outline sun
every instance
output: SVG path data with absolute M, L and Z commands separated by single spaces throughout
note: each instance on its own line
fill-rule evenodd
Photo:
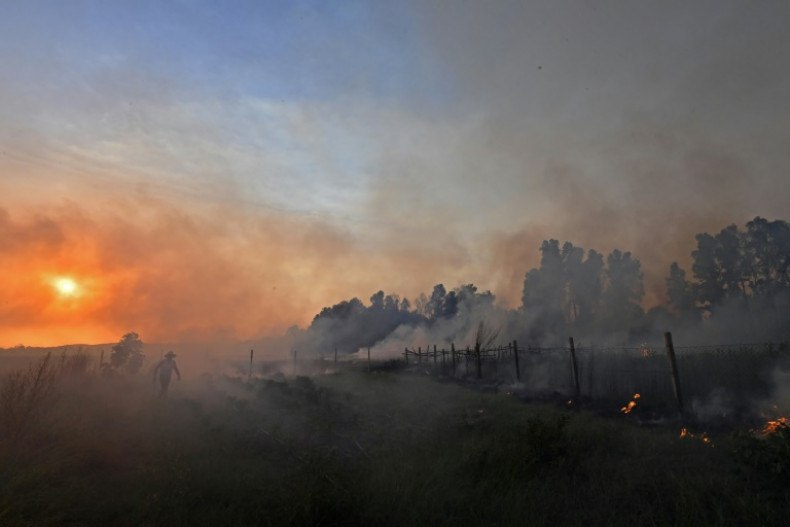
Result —
M 66 277 L 62 277 L 54 280 L 53 285 L 58 294 L 63 297 L 71 297 L 76 296 L 79 290 L 79 286 L 73 279 Z

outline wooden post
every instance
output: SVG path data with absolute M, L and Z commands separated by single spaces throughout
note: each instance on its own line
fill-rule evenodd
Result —
M 578 402 L 581 397 L 581 393 L 580 389 L 578 368 L 575 350 L 574 339 L 570 336 L 569 340 L 571 360 L 571 364 L 574 384 L 575 396 L 575 401 Z
M 476 362 L 476 371 L 477 369 L 476 375 L 478 379 L 482 379 L 482 369 L 481 354 L 480 343 L 476 342 L 475 348 Z
M 674 392 L 680 415 L 682 416 L 684 411 L 682 395 L 676 359 L 671 332 L 666 332 L 664 335 L 665 345 L 670 364 L 671 372 L 673 383 Z
M 367 350 L 367 358 L 368 368 L 368 372 L 370 372 L 371 368 L 371 362 L 370 347 L 368 347 Z
M 298 353 L 296 349 L 295 349 L 292 351 L 293 355 L 293 364 L 294 374 L 296 373 L 297 367 L 297 355 Z
M 469 359 L 471 352 L 471 351 L 469 346 L 466 347 L 465 356 L 465 375 L 468 376 L 469 374 Z
M 407 347 L 405 347 L 404 350 L 404 355 L 405 363 L 408 364 L 409 362 L 409 360 L 408 355 L 409 351 Z
M 515 339 L 512 344 L 513 348 L 512 347 L 513 351 L 515 362 L 516 373 L 517 381 L 520 381 L 520 370 L 518 350 L 517 342 Z
M 421 364 L 422 360 L 422 351 L 421 347 L 418 347 L 418 364 Z
M 250 360 L 249 373 L 248 378 L 251 379 L 253 371 L 253 359 L 254 351 L 252 348 L 250 351 Z
M 456 354 L 454 346 L 454 343 L 451 342 L 451 352 L 452 368 L 453 376 L 457 375 L 456 374 Z

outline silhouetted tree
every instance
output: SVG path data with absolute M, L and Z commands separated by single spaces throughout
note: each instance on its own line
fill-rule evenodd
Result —
M 639 260 L 632 257 L 630 252 L 622 252 L 616 249 L 607 256 L 606 276 L 607 284 L 602 297 L 602 315 L 603 329 L 610 331 L 623 330 L 630 330 L 640 325 L 644 314 L 640 304 L 644 295 L 643 276 Z
M 669 274 L 666 280 L 666 289 L 669 307 L 676 316 L 681 320 L 687 323 L 698 322 L 700 318 L 700 313 L 696 306 L 695 291 L 691 284 L 686 279 L 686 272 L 679 266 L 677 262 L 673 262 L 670 267 Z
M 111 350 L 110 363 L 113 368 L 133 374 L 138 372 L 143 364 L 144 356 L 143 350 L 144 344 L 137 333 L 131 332 L 124 335 L 118 343 L 113 346 Z

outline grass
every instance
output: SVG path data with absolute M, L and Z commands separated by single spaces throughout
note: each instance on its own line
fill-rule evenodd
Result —
M 713 436 L 713 447 L 696 439 L 680 439 L 676 428 L 643 429 L 623 419 L 602 419 L 591 414 L 552 406 L 527 404 L 503 394 L 486 394 L 412 374 L 347 372 L 313 379 L 247 380 L 207 376 L 177 385 L 168 400 L 158 400 L 149 379 L 96 377 L 86 371 L 60 376 L 55 397 L 48 399 L 22 443 L 4 446 L 0 477 L 0 524 L 9 526 L 86 525 L 662 525 L 780 525 L 790 509 L 783 479 L 771 468 L 786 461 L 784 440 L 763 441 L 747 433 Z

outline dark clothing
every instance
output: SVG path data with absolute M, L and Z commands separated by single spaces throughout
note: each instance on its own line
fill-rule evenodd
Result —
M 159 397 L 164 397 L 167 393 L 171 377 L 174 371 L 180 381 L 180 373 L 175 362 L 172 358 L 165 358 L 157 365 L 154 371 L 154 381 L 159 373 L 160 389 Z

